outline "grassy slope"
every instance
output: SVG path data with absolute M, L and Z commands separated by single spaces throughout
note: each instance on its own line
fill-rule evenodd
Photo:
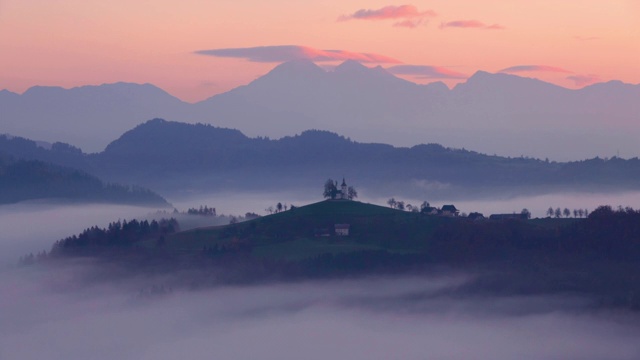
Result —
M 252 255 L 262 257 L 297 260 L 326 253 L 342 253 L 363 250 L 387 249 L 393 251 L 412 251 L 419 250 L 411 242 L 393 241 L 395 237 L 406 238 L 418 237 L 431 229 L 433 221 L 447 221 L 448 219 L 425 217 L 418 214 L 395 210 L 390 208 L 353 201 L 332 201 L 328 200 L 234 225 L 203 228 L 173 234 L 167 238 L 165 248 L 169 250 L 184 253 L 200 251 L 205 247 L 230 246 L 238 242 L 250 243 L 253 249 Z M 318 229 L 326 229 L 333 233 L 335 223 L 347 223 L 351 225 L 351 235 L 347 237 L 315 237 L 314 232 Z

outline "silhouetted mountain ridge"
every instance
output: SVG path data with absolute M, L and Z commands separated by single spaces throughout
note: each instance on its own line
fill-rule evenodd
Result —
M 103 153 L 92 155 L 92 161 L 97 171 L 105 176 L 124 176 L 115 169 L 124 170 L 125 178 L 116 177 L 120 182 L 126 179 L 156 187 L 165 187 L 159 179 L 183 176 L 183 186 L 188 187 L 194 184 L 193 179 L 202 178 L 218 179 L 208 184 L 210 190 L 223 188 L 226 183 L 248 188 L 283 186 L 307 186 L 335 173 L 357 179 L 360 184 L 383 191 L 396 187 L 407 193 L 424 192 L 431 196 L 474 195 L 506 189 L 528 193 L 541 193 L 566 188 L 577 190 L 599 187 L 612 190 L 640 188 L 640 162 L 637 158 L 628 160 L 616 158 L 610 160 L 596 159 L 576 162 L 559 163 L 527 158 L 509 158 L 486 155 L 466 150 L 446 148 L 437 144 L 424 144 L 406 148 L 374 143 L 359 143 L 334 133 L 318 130 L 309 130 L 297 135 L 275 140 L 264 138 L 250 138 L 237 131 L 199 124 L 193 125 L 155 119 L 133 129 L 108 146 Z
M 385 144 L 355 142 L 349 138 L 323 130 L 307 130 L 298 135 L 272 140 L 264 137 L 250 138 L 236 130 L 215 127 L 207 124 L 190 124 L 154 119 L 131 129 L 107 146 L 104 152 L 88 155 L 66 144 L 55 143 L 49 151 L 26 139 L 0 137 L 0 151 L 20 159 L 34 159 L 82 169 L 108 181 L 137 184 L 158 190 L 165 194 L 184 191 L 258 190 L 266 191 L 299 188 L 314 188 L 329 176 L 344 176 L 375 193 L 427 197 L 431 199 L 444 198 L 542 194 L 563 190 L 582 191 L 616 191 L 640 189 L 640 162 L 637 158 L 626 160 L 618 158 L 606 159 L 596 158 L 582 161 L 563 163 L 521 157 L 511 158 L 487 155 L 472 151 L 448 148 L 437 144 L 424 144 L 411 147 L 396 147 Z
M 598 156 L 610 156 L 619 152 L 627 156 L 640 156 L 636 141 L 640 136 L 640 86 L 613 81 L 572 90 L 538 80 L 507 74 L 478 71 L 465 82 L 450 90 L 441 82 L 419 85 L 397 77 L 380 67 L 370 68 L 353 61 L 347 61 L 331 71 L 325 71 L 310 61 L 300 60 L 282 64 L 248 84 L 195 104 L 184 103 L 154 86 L 119 83 L 68 89 L 45 87 L 36 87 L 21 95 L 0 91 L 0 105 L 4 122 L 1 131 L 51 142 L 58 141 L 74 144 L 91 152 L 100 151 L 112 140 L 127 130 L 151 118 L 157 117 L 237 129 L 251 137 L 264 136 L 279 138 L 311 129 L 321 129 L 339 133 L 362 142 L 390 143 L 397 146 L 410 146 L 422 143 L 441 143 L 460 148 L 473 148 L 481 152 L 558 159 L 579 159 Z
M 12 157 L 0 154 L 0 204 L 13 203 L 29 200 L 42 200 L 47 199 L 59 201 L 131 204 L 157 206 L 165 207 L 170 205 L 161 196 L 147 189 L 116 184 L 106 184 L 94 176 L 79 170 L 50 164 L 35 160 L 14 160 Z

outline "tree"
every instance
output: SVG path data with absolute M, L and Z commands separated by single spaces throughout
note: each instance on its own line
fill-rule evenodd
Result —
M 566 207 L 563 211 L 563 215 L 568 218 L 569 216 L 570 218 L 571 212 L 568 208 L 567 208 Z
M 547 216 L 551 217 L 554 216 L 554 209 L 551 207 L 549 207 L 546 213 L 547 215 Z
M 395 199 L 393 197 L 391 198 L 387 201 L 387 204 L 392 208 L 396 208 L 397 203 Z
M 429 202 L 425 201 L 423 201 L 423 202 L 420 206 L 420 210 L 421 212 L 430 207 L 430 206 Z
M 521 212 L 521 215 L 524 217 L 526 217 L 526 219 L 530 219 L 531 218 L 531 214 L 529 210 L 525 208 L 523 208 Z
M 396 208 L 399 210 L 405 210 L 405 205 L 404 201 L 397 201 L 396 204 Z
M 584 210 L 582 209 L 578 209 L 577 212 L 578 212 L 578 216 L 581 218 L 582 218 L 584 214 Z
M 276 206 L 276 212 L 281 212 L 283 210 L 283 206 L 282 203 L 278 202 Z
M 358 196 L 357 192 L 355 188 L 351 186 L 348 187 L 348 192 L 347 196 L 349 200 L 352 200 L 358 197 Z
M 555 218 L 560 218 L 562 216 L 562 212 L 560 208 L 558 208 L 560 207 L 556 208 L 554 212 Z
M 327 179 L 327 180 L 324 185 L 323 197 L 326 198 L 335 199 L 336 196 L 338 191 L 337 187 L 337 183 L 332 179 Z

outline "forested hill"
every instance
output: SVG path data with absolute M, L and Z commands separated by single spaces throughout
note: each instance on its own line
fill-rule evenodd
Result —
M 87 155 L 65 144 L 55 144 L 51 150 L 37 148 L 35 143 L 16 145 L 16 139 L 7 140 L 0 137 L 0 152 L 4 149 L 17 158 L 36 159 L 79 168 L 109 181 L 138 184 L 167 193 L 178 191 L 266 190 L 300 188 L 318 188 L 327 177 L 346 177 L 352 184 L 382 196 L 417 196 L 434 200 L 479 196 L 540 194 L 563 190 L 615 191 L 640 189 L 640 161 L 636 158 L 627 160 L 618 158 L 606 159 L 596 158 L 582 161 L 562 163 L 524 157 L 510 158 L 482 154 L 468 150 L 447 148 L 437 144 L 418 145 L 410 148 L 394 147 L 390 145 L 359 143 L 331 132 L 308 130 L 299 135 L 275 140 L 260 137 L 251 139 L 239 131 L 199 124 L 195 125 L 154 119 L 132 129 L 113 142 L 101 153 Z
M 554 295 L 581 294 L 604 306 L 625 307 L 640 310 L 640 279 L 637 275 L 640 268 L 640 211 L 629 208 L 614 210 L 607 206 L 599 207 L 585 219 L 533 219 L 472 220 L 465 217 L 443 217 L 403 211 L 348 200 L 327 200 L 243 222 L 177 232 L 178 224 L 173 220 L 156 222 L 136 221 L 111 223 L 107 229 L 91 228 L 76 236 L 71 236 L 56 242 L 50 253 L 38 256 L 43 262 L 78 257 L 93 257 L 127 269 L 136 277 L 143 273 L 182 274 L 177 280 L 176 286 L 196 286 L 281 280 L 303 280 L 361 275 L 408 273 L 430 269 L 445 268 L 476 272 L 478 276 L 463 291 L 508 295 Z M 349 224 L 347 237 L 334 231 L 336 224 Z M 110 266 L 105 276 L 120 273 Z M 35 258 L 29 255 L 23 262 L 32 262 Z
M 53 199 L 62 201 L 111 203 L 145 205 L 165 207 L 169 205 L 164 198 L 153 192 L 144 188 L 127 186 L 116 184 L 106 184 L 94 176 L 90 175 L 83 171 L 50 164 L 35 160 L 14 160 L 10 157 L 0 155 L 0 204 L 13 203 L 27 200 L 42 199 Z
M 160 180 L 181 177 L 182 186 L 201 186 L 214 190 L 232 186 L 255 189 L 288 186 L 317 186 L 328 176 L 344 176 L 362 186 L 375 189 L 383 193 L 393 191 L 426 194 L 430 196 L 472 195 L 482 192 L 511 189 L 515 192 L 541 193 L 566 187 L 574 189 L 640 189 L 640 161 L 636 159 L 625 160 L 616 158 L 606 160 L 598 158 L 576 162 L 561 163 L 523 157 L 511 158 L 487 155 L 462 149 L 450 149 L 437 144 L 420 145 L 409 148 L 399 148 L 388 145 L 358 143 L 331 132 L 310 130 L 296 136 L 273 140 L 265 138 L 249 138 L 238 131 L 199 124 L 193 125 L 154 119 L 127 132 L 107 147 L 104 152 L 94 155 L 92 161 L 107 176 L 121 176 L 115 179 L 163 186 Z M 203 186 L 194 179 L 204 178 L 210 179 Z

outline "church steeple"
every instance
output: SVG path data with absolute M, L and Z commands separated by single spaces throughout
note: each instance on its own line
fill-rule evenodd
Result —
M 343 176 L 343 181 L 341 185 L 341 198 L 344 199 L 348 199 L 348 191 L 346 182 Z

